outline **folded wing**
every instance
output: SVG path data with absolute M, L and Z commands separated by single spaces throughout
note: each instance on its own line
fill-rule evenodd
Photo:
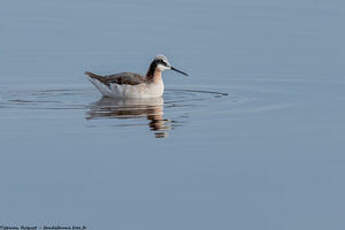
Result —
M 145 82 L 145 78 L 142 76 L 138 74 L 129 72 L 125 72 L 109 75 L 103 76 L 99 75 L 89 72 L 85 72 L 85 74 L 92 78 L 96 79 L 102 83 L 108 86 L 110 86 L 110 84 L 129 85 L 137 85 Z

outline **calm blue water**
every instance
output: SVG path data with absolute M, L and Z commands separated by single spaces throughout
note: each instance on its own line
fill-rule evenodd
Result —
M 91 229 L 291 229 L 345 229 L 345 191 L 345 150 L 345 52 L 343 23 L 345 19 L 345 2 L 338 0 L 325 1 L 311 0 L 278 1 L 274 0 L 156 1 L 150 0 L 118 1 L 102 0 L 49 1 L 43 0 L 21 1 L 1 0 L 0 5 L 0 163 L 0 225 L 84 225 Z M 165 54 L 173 65 L 189 73 L 192 77 L 186 78 L 173 72 L 164 72 L 164 79 L 167 90 L 162 101 L 163 105 L 155 104 L 143 106 L 128 102 L 103 100 L 82 73 L 86 70 L 104 74 L 126 71 L 145 73 L 152 58 L 159 53 Z

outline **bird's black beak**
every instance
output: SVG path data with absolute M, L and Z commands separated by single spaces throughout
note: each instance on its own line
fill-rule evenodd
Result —
M 173 70 L 177 72 L 186 76 L 190 76 L 188 74 L 171 66 L 171 70 Z

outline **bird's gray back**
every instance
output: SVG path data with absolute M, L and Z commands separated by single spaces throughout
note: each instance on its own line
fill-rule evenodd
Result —
M 140 84 L 145 82 L 145 78 L 141 75 L 136 73 L 127 72 L 124 72 L 120 73 L 109 75 L 104 76 L 104 82 L 105 84 L 109 84 L 114 83 L 122 85 L 135 85 Z

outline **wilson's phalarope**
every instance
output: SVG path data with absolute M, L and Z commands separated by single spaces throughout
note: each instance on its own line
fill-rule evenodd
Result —
M 102 76 L 89 72 L 85 72 L 89 79 L 102 94 L 103 96 L 119 98 L 145 98 L 162 97 L 164 90 L 164 86 L 162 78 L 162 71 L 170 69 L 180 73 L 188 77 L 188 74 L 175 68 L 171 66 L 167 59 L 164 55 L 158 55 L 153 59 L 147 72 L 145 77 L 139 74 L 127 72 L 104 76 Z

